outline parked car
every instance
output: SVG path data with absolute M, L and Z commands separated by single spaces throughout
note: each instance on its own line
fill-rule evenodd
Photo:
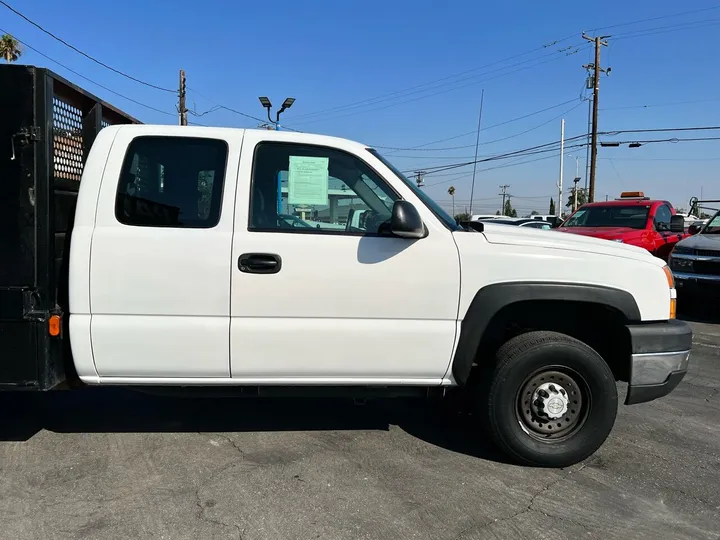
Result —
M 135 121 L 48 71 L 29 66 L 1 65 L 0 76 L 0 140 L 14 143 L 0 158 L 0 390 L 33 391 L 92 385 L 231 392 L 258 395 L 319 391 L 344 396 L 442 396 L 451 392 L 471 399 L 477 422 L 509 457 L 524 464 L 563 467 L 585 460 L 603 444 L 614 424 L 618 408 L 617 380 L 628 381 L 625 404 L 646 402 L 670 393 L 687 372 L 692 340 L 689 324 L 675 320 L 675 285 L 667 264 L 636 247 L 579 236 L 483 222 L 480 231 L 461 228 L 436 202 L 375 150 L 360 143 L 328 136 L 280 131 L 161 125 L 130 125 Z M 344 232 L 319 222 L 312 229 L 285 227 L 277 216 L 285 198 L 277 179 L 287 177 L 287 201 L 332 216 L 350 210 L 346 193 L 352 193 L 352 208 L 367 212 Z M 53 161 L 69 148 L 80 148 L 74 181 L 60 182 L 67 162 Z M 71 137 L 57 136 L 68 117 L 85 127 Z M 329 190 L 329 180 L 348 189 Z M 103 127 L 105 117 L 121 125 Z
M 505 217 L 500 215 L 494 214 L 477 214 L 471 216 L 471 221 L 491 220 L 496 219 L 501 219 Z
M 552 228 L 552 224 L 543 220 L 531 218 L 494 218 L 492 219 L 482 219 L 478 221 L 487 221 L 493 223 L 538 229 L 549 230 Z
M 529 216 L 532 219 L 544 221 L 549 222 L 553 228 L 561 226 L 562 220 L 559 216 L 555 215 L 545 215 L 537 214 Z
M 701 227 L 694 225 L 690 227 L 693 235 L 677 243 L 670 255 L 668 262 L 674 276 L 677 286 L 679 299 L 690 304 L 694 301 L 703 301 L 711 296 L 716 298 L 720 296 L 720 210 Z
M 670 202 L 663 200 L 654 200 L 645 196 L 643 192 L 623 192 L 620 198 L 610 201 L 585 204 L 568 217 L 557 230 L 563 232 L 605 239 L 641 247 L 658 257 L 666 260 L 675 244 L 688 236 L 682 216 L 676 216 L 676 211 Z

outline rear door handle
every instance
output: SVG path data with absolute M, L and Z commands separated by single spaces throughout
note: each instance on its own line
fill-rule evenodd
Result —
M 245 273 L 266 274 L 271 274 L 278 273 L 282 266 L 282 261 L 280 256 L 275 254 L 261 253 L 245 253 L 240 256 L 238 260 L 238 267 L 240 271 Z

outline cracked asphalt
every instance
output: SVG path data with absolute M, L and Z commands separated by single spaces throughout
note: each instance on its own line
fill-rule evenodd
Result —
M 583 463 L 563 470 L 533 469 L 506 463 L 461 416 L 449 419 L 425 404 L 409 401 L 382 401 L 359 407 L 339 400 L 253 400 L 158 397 L 117 389 L 91 389 L 46 395 L 0 394 L 0 539 L 232 539 L 251 540 L 308 539 L 421 539 L 436 540 L 503 539 L 720 539 L 720 324 L 694 322 L 695 346 L 688 376 L 670 396 L 647 404 L 621 407 L 614 432 L 599 452 Z

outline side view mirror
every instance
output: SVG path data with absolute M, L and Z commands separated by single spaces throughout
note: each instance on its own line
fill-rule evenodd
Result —
M 671 218 L 669 229 L 672 232 L 683 233 L 685 229 L 684 220 L 684 216 L 674 215 Z
M 700 232 L 702 226 L 695 224 L 692 225 L 691 224 L 688 230 L 689 234 L 694 235 Z
M 397 237 L 416 239 L 423 238 L 426 234 L 425 226 L 419 213 L 415 207 L 410 202 L 403 200 L 397 200 L 393 205 L 390 228 L 392 233 Z

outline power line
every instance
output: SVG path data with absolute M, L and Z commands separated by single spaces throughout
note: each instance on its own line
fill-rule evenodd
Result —
M 642 133 L 665 132 L 674 132 L 720 130 L 720 126 L 697 126 L 695 127 L 685 127 L 663 128 L 630 129 L 599 132 L 598 135 L 613 135 L 631 133 Z
M 383 149 L 395 151 L 417 151 L 421 152 L 428 151 L 445 151 L 468 148 L 474 148 L 475 145 L 469 145 L 441 148 L 424 148 L 427 146 L 467 136 L 476 134 L 476 130 L 468 132 L 416 146 L 403 148 L 399 147 L 372 146 L 377 149 Z M 489 126 L 483 129 L 484 131 L 530 117 L 568 104 L 577 101 L 577 97 L 569 100 L 505 121 Z M 543 126 L 556 118 L 553 118 L 545 123 L 515 135 L 491 141 L 480 143 L 480 145 L 485 145 L 506 140 L 513 137 L 521 135 Z M 570 112 L 578 106 L 575 106 L 564 113 Z
M 663 103 L 657 104 L 635 105 L 612 107 L 601 108 L 600 111 L 617 110 L 637 109 L 644 108 L 649 108 L 671 106 L 679 105 L 694 104 L 716 102 L 720 101 L 720 99 L 701 99 L 703 100 L 686 101 Z
M 507 164 L 494 166 L 485 168 L 478 171 L 483 172 L 512 167 L 519 166 L 553 158 L 557 157 L 553 155 L 548 155 L 539 158 L 535 158 L 528 160 L 520 161 Z M 450 182 L 457 181 L 457 179 L 452 179 L 446 180 L 427 185 L 428 188 L 444 184 L 446 184 Z
M 651 35 L 691 29 L 698 27 L 711 26 L 716 25 L 720 18 L 712 18 L 710 19 L 695 21 L 689 21 L 682 23 L 668 25 L 620 33 L 613 36 L 616 41 L 622 39 L 628 39 L 636 37 L 641 37 L 645 35 Z
M 60 62 L 52 58 L 26 42 L 0 28 L 0 32 L 11 35 L 22 45 L 73 74 L 103 89 L 128 101 L 162 114 L 175 117 L 176 113 L 165 111 L 141 102 L 118 92 L 91 79 Z
M 188 87 L 188 90 L 193 93 L 197 94 L 207 100 L 215 104 L 215 106 L 208 110 L 201 113 L 193 110 L 187 111 L 195 117 L 200 117 L 220 110 L 224 110 L 264 124 L 266 120 L 243 112 L 219 103 L 193 88 Z M 301 131 L 283 125 L 283 129 L 296 132 L 300 132 Z
M 639 140 L 619 141 L 616 143 L 621 145 L 625 144 L 630 144 L 637 143 L 641 144 L 662 143 L 692 142 L 720 140 L 720 137 L 697 137 L 695 138 L 675 138 L 661 139 Z
M 607 160 L 611 159 L 615 161 L 664 161 L 687 162 L 691 162 L 695 161 L 699 162 L 716 161 L 720 161 L 720 158 L 663 158 L 651 157 L 645 158 L 641 157 L 635 158 L 626 158 L 620 157 L 608 158 L 602 157 L 598 159 Z
M 544 151 L 553 151 L 557 150 L 560 143 L 560 140 L 535 146 L 528 148 L 512 151 L 505 153 L 487 157 L 477 161 L 479 162 L 488 161 L 500 159 L 507 157 L 512 157 L 536 150 L 547 149 Z M 425 166 L 424 168 L 429 174 L 457 166 L 473 165 L 473 161 L 469 162 L 456 164 L 447 164 L 435 166 Z M 574 136 L 573 137 L 565 138 L 565 142 L 571 142 L 586 137 L 586 134 Z
M 563 56 L 557 56 L 546 61 L 527 66 L 486 79 L 480 79 L 463 85 L 445 89 L 433 93 L 402 101 L 401 103 L 392 103 L 378 107 L 353 112 L 343 115 L 324 118 L 306 120 L 302 120 L 297 123 L 306 124 L 340 119 L 359 114 L 363 114 L 393 107 L 399 104 L 404 104 L 433 97 L 446 93 L 472 86 L 516 73 L 528 69 L 534 68 L 541 65 L 563 59 L 565 57 L 576 53 L 583 48 L 582 46 Z M 450 84 L 458 83 L 468 79 L 462 79 Z M 508 66 L 501 69 L 506 69 L 513 66 Z
M 664 143 L 694 142 L 720 140 L 720 137 L 697 137 L 695 138 L 677 138 L 621 141 L 616 143 L 619 145 L 637 143 L 641 144 Z M 551 152 L 557 152 L 558 148 L 541 148 L 537 149 L 533 148 L 519 151 L 512 153 L 478 160 L 478 163 L 510 158 L 508 157 L 522 157 Z M 433 171 L 427 171 L 427 167 L 425 174 L 430 175 L 439 172 L 472 165 L 474 162 L 464 162 L 466 163 L 453 164 L 445 166 L 441 166 Z M 587 142 L 564 147 L 569 150 L 586 146 Z M 521 163 L 511 164 L 481 170 L 480 172 L 497 168 L 503 168 L 509 166 L 520 165 L 526 162 Z M 449 180 L 436 183 L 428 186 L 429 187 L 442 184 L 451 181 L 455 181 L 458 179 L 454 178 Z M 549 158 L 554 156 L 546 156 L 546 157 L 528 161 L 527 163 Z M 551 143 L 542 146 L 549 146 Z
M 409 87 L 393 92 L 354 102 L 300 115 L 296 119 L 308 118 L 323 115 L 348 109 L 372 105 L 385 101 L 402 97 L 429 90 L 427 87 L 441 83 L 445 83 L 441 86 L 458 83 L 469 78 L 446 82 L 453 79 L 522 57 L 556 45 L 573 38 L 576 34 L 574 33 L 561 39 L 553 41 L 542 46 L 475 68 Z M 594 29 L 592 31 L 628 26 L 675 17 L 708 11 L 720 8 L 720 6 L 691 10 L 675 14 L 655 17 L 611 25 Z M 528 61 L 533 61 L 546 56 L 540 56 Z M 565 50 L 560 50 L 550 54 L 552 55 Z M 512 66 L 506 66 L 500 69 L 506 69 Z
M 489 67 L 513 60 L 553 46 L 568 40 L 577 34 L 573 34 L 561 39 L 556 40 L 541 46 L 497 61 L 437 79 L 409 87 L 404 89 L 355 102 L 305 114 L 297 118 L 313 116 L 347 109 L 367 104 L 373 104 L 379 100 L 383 100 L 395 96 L 405 95 L 407 92 L 442 82 L 485 69 Z
M 228 107 L 224 105 L 219 105 L 209 110 L 202 113 L 198 113 L 195 111 L 190 110 L 189 113 L 196 117 L 200 117 L 210 113 L 215 112 L 219 110 L 225 110 L 252 120 L 259 122 L 264 122 L 264 120 L 258 117 L 244 113 L 235 109 Z
M 710 7 L 692 10 L 679 13 L 672 14 L 638 20 L 629 22 L 616 24 L 608 26 L 600 27 L 589 30 L 589 32 L 594 32 L 608 30 L 608 29 L 645 23 L 664 19 L 671 18 L 713 10 L 720 9 L 720 5 L 716 5 Z
M 538 150 L 521 154 L 516 154 L 504 156 L 500 156 L 478 160 L 478 163 L 482 163 L 497 160 L 513 158 L 522 158 L 529 156 L 551 152 L 554 153 L 558 151 L 558 148 L 548 148 L 550 149 Z M 445 171 L 468 166 L 473 164 L 473 162 L 450 165 L 444 168 L 437 169 L 435 172 Z M 481 172 L 518 165 L 524 164 L 524 162 L 512 162 L 509 164 L 483 169 L 478 172 Z M 565 147 L 566 150 L 583 147 L 587 145 L 585 143 Z M 527 163 L 541 160 L 539 159 L 527 161 Z M 547 159 L 554 156 L 552 155 L 540 159 Z M 433 174 L 433 170 L 432 172 L 427 172 L 427 176 Z M 448 180 L 449 181 L 457 180 L 458 179 Z M 439 183 L 446 183 L 444 181 Z
M 162 87 L 149 83 L 134 77 L 124 72 L 114 68 L 103 62 L 84 52 L 46 29 L 20 12 L 15 9 L 3 0 L 0 0 L 0 4 L 57 41 L 92 61 L 124 77 L 151 88 L 175 94 L 176 90 Z

